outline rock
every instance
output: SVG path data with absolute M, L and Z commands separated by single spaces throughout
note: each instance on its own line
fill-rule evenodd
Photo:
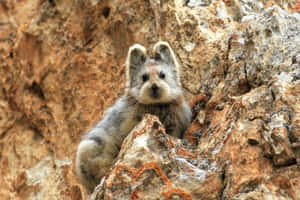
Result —
M 88 199 L 88 194 L 75 177 L 74 170 L 75 152 L 82 135 L 100 119 L 104 112 L 121 94 L 125 88 L 124 63 L 128 47 L 135 43 L 150 47 L 159 40 L 167 40 L 173 48 L 182 66 L 181 77 L 186 96 L 193 107 L 194 120 L 183 140 L 175 139 L 165 134 L 159 120 L 149 115 L 128 137 L 124 143 L 116 163 L 91 196 L 95 199 L 108 198 L 114 195 L 114 199 L 130 198 L 191 199 L 300 199 L 299 165 L 300 161 L 300 31 L 299 1 L 260 1 L 222 0 L 132 1 L 117 0 L 105 1 L 59 1 L 55 0 L 43 1 L 32 0 L 22 1 L 0 0 L 0 199 Z
M 225 79 L 225 83 L 228 84 L 227 91 L 235 96 L 247 92 L 252 88 L 258 87 L 262 85 L 270 83 L 279 73 L 287 73 L 289 72 L 299 74 L 299 63 L 293 62 L 294 58 L 299 54 L 299 28 L 295 28 L 299 25 L 299 15 L 289 15 L 277 6 L 274 6 L 257 15 L 254 15 L 252 19 L 248 21 L 248 25 L 242 33 L 232 35 L 230 50 L 228 58 L 230 66 L 228 70 L 229 75 Z
M 17 178 L 13 184 L 14 190 L 18 192 L 18 197 L 25 199 L 33 199 L 37 198 L 44 199 L 61 199 L 69 197 L 69 190 L 64 183 L 64 180 L 68 174 L 67 174 L 71 165 L 71 161 L 67 158 L 64 160 L 56 160 L 54 164 L 50 157 L 47 157 L 36 165 L 35 167 L 20 173 Z
M 222 172 L 216 163 L 211 163 L 207 162 L 200 166 L 194 164 L 197 163 L 197 155 L 183 146 L 180 141 L 166 134 L 164 128 L 156 116 L 147 115 L 143 120 L 129 135 L 124 141 L 116 163 L 100 188 L 98 188 L 96 197 L 90 199 L 137 199 L 141 198 L 152 199 L 172 199 L 176 198 L 185 199 L 195 199 L 199 198 L 214 199 L 220 198 L 220 192 L 222 189 Z M 204 189 L 202 185 L 210 185 Z

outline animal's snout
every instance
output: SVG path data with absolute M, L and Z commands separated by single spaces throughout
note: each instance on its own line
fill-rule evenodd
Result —
M 154 83 L 151 88 L 153 92 L 157 92 L 158 88 L 158 86 Z
M 157 84 L 154 83 L 153 85 L 152 83 L 151 90 L 150 89 L 152 98 L 155 98 L 156 99 L 160 97 L 160 93 L 161 93 L 160 89 Z

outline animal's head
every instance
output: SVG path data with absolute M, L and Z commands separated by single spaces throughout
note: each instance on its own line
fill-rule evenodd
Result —
M 146 104 L 166 104 L 174 102 L 178 100 L 181 96 L 181 88 L 179 70 L 179 65 L 176 59 L 175 55 L 170 46 L 167 42 L 161 42 L 156 43 L 153 49 L 153 58 L 149 58 L 146 54 L 146 49 L 142 45 L 136 44 L 130 47 L 129 50 L 126 63 L 126 76 L 127 80 L 126 85 L 126 94 L 127 94 L 135 98 L 139 103 Z

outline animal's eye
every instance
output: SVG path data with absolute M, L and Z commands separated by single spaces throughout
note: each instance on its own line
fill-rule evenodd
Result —
M 145 83 L 148 79 L 149 81 L 149 75 L 147 74 L 143 74 L 142 77 L 142 79 Z
M 163 73 L 162 70 L 159 74 L 159 77 L 162 79 L 166 78 L 165 77 L 164 71 Z

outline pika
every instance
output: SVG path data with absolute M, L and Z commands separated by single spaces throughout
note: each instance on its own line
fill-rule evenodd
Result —
M 91 192 L 98 183 L 99 185 L 100 180 L 109 170 L 118 154 L 124 139 L 129 133 L 141 120 L 145 114 L 149 113 L 157 116 L 163 124 L 167 133 L 175 137 L 182 138 L 184 132 L 188 127 L 191 121 L 192 114 L 190 109 L 183 96 L 180 80 L 180 67 L 173 51 L 169 44 L 163 41 L 159 41 L 154 46 L 151 56 L 146 55 L 146 49 L 142 45 L 136 44 L 130 47 L 128 53 L 126 61 L 126 85 L 125 94 L 117 100 L 115 104 L 105 112 L 103 119 L 98 122 L 95 127 L 90 130 L 83 140 L 79 144 L 76 156 L 76 173 L 83 185 Z

